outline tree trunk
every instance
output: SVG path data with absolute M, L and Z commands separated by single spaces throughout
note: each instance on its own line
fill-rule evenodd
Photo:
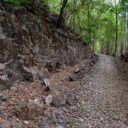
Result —
M 88 15 L 87 13 L 88 17 L 87 15 L 88 23 L 88 44 L 92 43 L 91 42 L 91 28 L 90 24 L 91 20 L 90 22 L 91 11 L 90 13 L 91 9 L 90 11 L 90 5 L 92 1 L 93 0 L 90 0 L 88 6 Z
M 118 13 L 116 8 L 116 31 L 115 44 L 115 56 L 117 56 L 117 50 L 118 46 L 117 48 L 118 44 Z
M 62 24 L 63 21 L 63 17 L 64 9 L 68 1 L 69 0 L 63 0 L 63 3 L 61 8 L 60 11 L 59 17 L 57 23 L 57 28 L 59 28 Z
M 82 33 L 80 21 L 80 17 L 78 13 L 78 11 L 76 15 L 77 15 L 78 22 L 79 32 L 82 37 Z M 75 10 L 77 7 L 77 5 L 76 0 L 72 1 L 74 2 Z
M 88 6 L 88 44 L 90 44 L 90 3 Z
M 127 35 L 128 23 L 128 18 L 127 20 L 128 15 L 126 14 L 128 14 L 126 10 L 125 13 L 125 33 L 124 37 L 125 43 L 125 53 L 128 47 L 127 44 L 128 46 L 127 41 Z

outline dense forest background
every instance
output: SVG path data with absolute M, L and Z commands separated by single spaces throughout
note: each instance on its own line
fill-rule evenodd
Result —
M 76 0 L 69 0 L 66 7 L 64 15 L 65 20 L 68 26 L 75 30 L 82 36 L 83 40 L 92 47 L 94 51 L 112 55 L 118 54 L 116 55 L 122 54 L 125 52 L 128 46 L 127 39 L 128 41 L 128 36 L 127 38 L 128 33 L 127 28 L 128 30 L 128 1 L 126 0 Z M 45 1 L 50 8 L 54 13 L 59 13 L 60 8 L 62 3 L 62 1 L 56 0 L 45 0 Z
M 88 44 L 92 47 L 93 51 L 100 53 L 104 53 L 110 55 L 114 55 L 112 56 L 123 54 L 125 53 L 128 47 L 128 1 L 126 0 L 43 0 L 43 2 L 50 7 L 51 12 L 61 15 L 61 20 L 66 23 L 69 27 L 75 30 L 82 37 L 86 44 Z M 8 0 L 20 6 L 25 2 L 27 1 L 28 2 L 30 0 L 18 0 L 20 1 L 14 0 Z M 40 1 L 38 0 L 33 0 L 32 3 L 37 3 Z

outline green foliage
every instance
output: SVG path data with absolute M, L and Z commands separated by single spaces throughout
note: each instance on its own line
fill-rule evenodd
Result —
M 117 39 L 118 47 L 117 52 L 120 53 L 123 43 L 124 45 L 124 38 L 127 38 L 128 41 L 128 37 L 123 37 L 128 34 L 128 30 L 126 31 L 124 27 L 127 21 L 126 20 L 126 11 L 128 14 L 128 1 L 126 0 L 115 1 L 113 2 L 110 0 L 108 3 L 108 0 L 69 0 L 65 10 L 65 12 L 64 16 L 67 24 L 70 28 L 74 29 L 82 36 L 83 40 L 93 48 L 96 52 L 100 52 L 112 55 L 115 55 L 115 47 L 116 31 L 118 26 L 118 33 L 117 31 L 118 36 Z M 47 4 L 54 13 L 59 13 L 61 5 L 62 0 L 45 0 Z M 116 11 L 118 15 L 118 23 L 116 26 Z M 126 41 L 125 41 L 125 45 L 128 45 Z
M 85 112 L 90 110 L 91 108 L 88 106 L 83 106 L 82 108 L 83 112 L 84 110 Z
M 0 0 L 3 2 L 7 2 L 12 3 L 16 5 L 21 8 L 23 8 L 23 5 L 22 4 L 26 2 L 30 2 L 31 3 L 33 1 L 29 0 Z
M 68 127 L 73 127 L 74 125 L 74 123 L 73 122 L 69 122 L 67 123 Z
M 50 10 L 54 13 L 59 14 L 61 5 L 61 0 L 44 0 L 45 3 L 49 6 Z

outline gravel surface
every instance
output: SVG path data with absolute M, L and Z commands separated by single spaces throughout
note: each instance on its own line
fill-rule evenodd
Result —
M 91 74 L 89 82 L 89 86 L 87 88 L 91 90 L 91 94 L 89 102 L 88 100 L 88 105 L 92 107 L 92 111 L 90 111 L 89 116 L 91 119 L 90 125 L 92 125 L 88 128 L 128 128 L 128 81 L 124 81 L 120 75 L 119 75 L 114 58 L 109 56 L 103 55 L 99 55 L 99 59 L 97 64 L 95 66 Z M 85 123 L 87 121 L 86 119 Z
M 114 58 L 109 56 L 103 55 L 99 55 L 99 59 L 97 63 L 93 68 L 90 74 L 86 73 L 82 80 L 78 82 L 77 81 L 72 90 L 76 96 L 76 103 L 72 106 L 67 106 L 59 108 L 63 111 L 59 117 L 60 122 L 58 122 L 59 124 L 65 128 L 117 128 L 128 128 L 128 81 L 124 81 L 120 75 L 119 75 Z

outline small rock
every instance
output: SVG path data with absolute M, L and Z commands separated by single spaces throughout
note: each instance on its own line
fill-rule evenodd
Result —
M 49 79 L 44 79 L 43 81 L 46 87 L 50 87 L 50 83 Z
M 45 96 L 45 101 L 48 106 L 50 106 L 53 100 L 53 99 L 52 95 L 49 94 L 46 98 Z
M 69 81 L 75 81 L 75 78 L 71 77 L 69 77 Z
M 6 73 L 4 76 L 3 74 L 0 78 L 6 81 L 8 76 L 7 75 Z
M 5 101 L 7 98 L 7 96 L 3 94 L 0 94 L 0 101 Z
M 120 118 L 118 116 L 114 115 L 112 118 L 115 120 L 119 120 Z
M 58 95 L 54 95 L 53 98 L 53 102 L 52 103 L 56 106 L 61 106 L 66 104 L 67 99 L 67 95 L 65 94 L 58 93 L 60 94 Z
M 64 124 L 64 120 L 60 119 L 58 119 L 58 123 L 62 124 L 63 122 Z
M 79 121 L 84 122 L 84 119 L 80 118 L 79 117 Z
M 38 98 L 37 98 L 35 99 L 34 100 L 35 105 L 36 104 L 40 104 L 40 102 Z
M 64 106 L 63 110 L 65 113 L 69 113 L 70 110 L 65 107 Z
M 27 124 L 28 126 L 29 122 L 30 121 L 25 120 L 24 123 L 25 124 Z
M 38 104 L 36 105 L 40 104 L 40 100 L 37 98 L 33 100 L 29 99 L 29 102 L 31 103 Z
M 76 69 L 74 73 L 79 73 L 80 71 L 80 69 Z
M 59 127 L 55 127 L 58 128 L 65 128 L 62 126 L 57 126 Z
M 0 123 L 0 128 L 11 128 L 11 123 L 7 121 L 6 122 Z
M 67 96 L 66 104 L 67 103 L 69 105 L 73 105 L 73 104 L 75 101 L 75 97 L 72 93 L 68 93 Z
M 91 62 L 88 64 L 91 66 L 95 65 Z

